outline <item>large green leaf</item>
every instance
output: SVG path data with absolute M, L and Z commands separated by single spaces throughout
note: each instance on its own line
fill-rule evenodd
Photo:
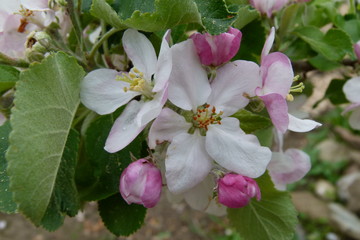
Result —
M 17 207 L 16 203 L 13 200 L 13 194 L 10 190 L 9 185 L 9 178 L 7 172 L 7 162 L 5 156 L 5 154 L 8 148 L 8 138 L 11 131 L 10 123 L 7 121 L 5 124 L 0 127 L 0 212 L 10 213 L 14 213 L 16 211 Z
M 260 201 L 252 200 L 250 204 L 243 208 L 235 209 L 228 208 L 228 215 L 231 225 L 236 228 L 236 229 L 244 239 L 249 240 L 291 240 L 294 234 L 295 226 L 297 222 L 297 213 L 292 203 L 290 196 L 288 192 L 282 192 L 275 189 L 269 176 L 266 172 L 263 176 L 256 180 L 261 190 L 261 194 L 262 196 Z
M 73 188 L 72 179 L 65 179 L 72 174 L 76 151 L 72 148 L 76 146 L 77 140 L 72 138 L 70 134 L 71 125 L 79 103 L 80 82 L 84 75 L 84 71 L 77 63 L 75 59 L 60 52 L 51 55 L 39 64 L 34 64 L 27 70 L 21 73 L 17 88 L 11 119 L 11 123 L 13 130 L 10 136 L 10 146 L 7 153 L 8 171 L 11 181 L 11 189 L 14 194 L 14 198 L 18 204 L 18 209 L 23 213 L 36 225 L 42 224 L 50 229 L 46 222 L 49 217 L 49 206 L 55 203 L 59 203 L 61 211 L 74 216 L 74 203 L 68 203 L 67 198 L 72 201 L 75 196 L 63 196 L 77 191 Z M 67 149 L 67 140 L 71 146 Z
M 19 78 L 19 70 L 18 70 L 13 67 L 4 65 L 0 65 L 0 92 L 2 92 L 14 86 L 16 82 Z
M 167 29 L 177 25 L 194 22 L 200 23 L 200 17 L 195 4 L 192 0 L 165 0 L 149 1 L 154 2 L 155 10 L 153 12 L 153 7 L 149 7 L 150 3 L 143 4 L 141 10 L 151 10 L 151 12 L 143 12 L 138 9 L 135 9 L 132 3 L 132 0 L 121 0 L 122 5 L 119 5 L 119 11 L 117 12 L 104 0 L 94 0 L 90 11 L 92 15 L 104 20 L 109 24 L 119 29 L 132 28 L 150 32 Z M 132 13 L 130 18 L 128 12 Z M 124 19 L 120 17 L 129 17 Z
M 131 153 L 135 158 L 140 158 L 143 137 L 141 135 L 137 138 L 124 149 L 115 153 L 109 153 L 104 150 L 105 141 L 116 118 L 113 114 L 109 115 L 103 116 L 94 121 L 89 127 L 86 132 L 85 141 L 85 162 L 79 167 L 78 172 L 87 172 L 91 176 L 78 178 L 78 182 L 82 187 L 81 199 L 87 201 L 104 199 L 114 194 L 119 192 L 119 181 L 121 173 L 125 167 L 127 167 L 131 162 Z M 91 185 L 88 179 L 90 177 Z
M 141 205 L 133 204 L 129 205 L 124 201 L 119 193 L 106 199 L 99 201 L 99 211 L 103 221 L 105 225 L 111 232 L 117 236 L 129 236 L 141 227 L 144 222 L 144 220 L 146 213 L 146 209 Z
M 299 28 L 295 30 L 295 34 L 296 34 L 306 42 L 316 51 L 322 55 L 329 60 L 334 61 L 340 61 L 347 53 L 352 54 L 353 49 L 351 41 L 349 36 L 343 31 L 339 29 L 331 29 L 325 34 L 321 32 L 321 30 L 313 26 L 307 26 L 305 27 Z
M 224 0 L 150 0 L 146 1 L 136 0 L 118 0 L 112 7 L 104 0 L 93 0 L 92 6 L 90 10 L 91 14 L 103 20 L 114 27 L 119 29 L 132 28 L 144 31 L 151 32 L 168 29 L 178 25 L 192 23 L 201 23 L 207 31 L 213 35 L 225 32 L 231 24 L 236 18 L 236 14 L 228 10 Z

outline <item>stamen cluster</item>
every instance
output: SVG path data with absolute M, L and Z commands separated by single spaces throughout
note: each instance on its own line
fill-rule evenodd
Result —
M 203 129 L 208 130 L 208 126 L 211 124 L 217 124 L 221 125 L 221 115 L 224 113 L 221 111 L 218 113 L 216 113 L 216 109 L 213 105 L 210 111 L 210 107 L 211 107 L 208 103 L 197 108 L 197 112 L 194 114 L 193 119 L 193 123 L 194 127 Z

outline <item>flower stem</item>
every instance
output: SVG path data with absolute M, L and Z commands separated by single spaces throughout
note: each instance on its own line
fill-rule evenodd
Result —
M 88 56 L 88 59 L 93 59 L 96 53 L 99 48 L 110 36 L 119 31 L 121 30 L 119 29 L 113 28 L 109 30 L 109 31 L 102 35 L 102 36 L 93 46 Z

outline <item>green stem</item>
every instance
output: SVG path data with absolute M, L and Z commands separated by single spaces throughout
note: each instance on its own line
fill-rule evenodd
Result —
M 114 28 L 111 29 L 103 35 L 102 36 L 93 46 L 89 54 L 88 59 L 92 60 L 94 57 L 97 51 L 102 44 L 112 35 L 121 30 Z
M 109 47 L 107 39 L 105 39 L 103 43 L 104 54 L 105 56 L 109 56 L 110 55 L 109 52 Z M 102 33 L 105 33 L 106 31 L 106 25 L 105 21 L 101 20 L 101 23 Z
M 79 44 L 80 48 L 80 53 L 83 54 L 84 50 L 84 44 L 82 36 L 82 29 L 78 13 L 77 9 L 76 9 L 74 4 L 74 0 L 68 0 L 67 2 L 68 12 L 69 14 L 75 30 L 77 40 Z
M 22 68 L 26 68 L 29 67 L 29 63 L 24 60 L 20 59 L 17 60 L 17 59 L 10 58 L 10 57 L 0 52 L 0 64 L 10 65 L 13 66 Z
M 352 14 L 356 14 L 356 11 L 355 0 L 350 0 L 350 6 L 349 13 Z

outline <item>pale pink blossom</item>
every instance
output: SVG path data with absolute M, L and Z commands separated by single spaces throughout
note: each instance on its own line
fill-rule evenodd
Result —
M 250 4 L 260 12 L 267 15 L 270 18 L 272 15 L 272 13 L 281 9 L 287 4 L 289 0 L 250 0 Z
M 263 174 L 271 157 L 270 149 L 261 146 L 255 136 L 246 134 L 239 128 L 239 120 L 230 116 L 248 104 L 249 100 L 246 96 L 254 95 L 254 91 L 261 81 L 258 74 L 258 67 L 255 63 L 246 61 L 237 61 L 228 63 L 217 69 L 216 76 L 210 85 L 206 71 L 202 66 L 195 49 L 193 41 L 189 39 L 172 47 L 173 67 L 169 82 L 169 99 L 173 104 L 182 109 L 188 111 L 188 121 L 182 116 L 168 108 L 164 108 L 151 127 L 149 134 L 149 148 L 154 148 L 156 144 L 165 141 L 171 142 L 168 148 L 165 161 L 167 185 L 170 191 L 176 194 L 182 193 L 187 191 L 203 181 L 213 167 L 214 161 L 222 167 L 242 175 L 255 178 Z
M 140 159 L 128 165 L 128 167 L 122 172 L 120 179 L 120 192 L 124 200 L 129 204 L 133 203 L 140 204 L 147 208 L 152 208 L 157 204 L 160 199 L 162 188 L 162 179 L 160 170 L 152 163 L 145 159 Z
M 288 109 L 287 98 L 290 92 L 291 86 L 293 82 L 294 76 L 290 59 L 282 53 L 278 52 L 269 53 L 271 49 L 275 36 L 275 28 L 272 28 L 270 33 L 264 45 L 261 56 L 261 62 L 260 73 L 262 80 L 262 86 L 256 89 L 256 93 L 264 102 L 273 124 L 279 131 L 283 133 L 288 129 L 297 132 L 306 132 L 311 130 L 318 126 L 322 125 L 312 120 L 304 119 L 299 119 L 288 113 Z
M 350 126 L 354 129 L 360 130 L 360 93 L 359 95 L 360 89 L 360 77 L 354 77 L 346 82 L 343 87 L 343 93 L 344 91 L 346 98 L 353 104 L 351 104 L 345 109 L 344 113 L 351 111 L 353 111 L 352 112 L 349 118 L 349 122 Z
M 303 151 L 298 149 L 290 148 L 284 151 L 283 150 L 283 134 L 275 130 L 275 140 L 277 143 L 278 151 L 273 152 L 271 160 L 267 168 L 276 188 L 280 190 L 286 190 L 286 185 L 298 181 L 304 177 L 308 172 L 311 168 L 311 163 L 309 155 Z
M 218 66 L 223 64 L 231 60 L 235 56 L 239 49 L 242 36 L 242 33 L 238 29 L 230 27 L 228 32 L 217 35 L 211 35 L 208 33 L 201 34 L 197 32 L 190 37 L 193 41 L 202 64 L 208 66 Z
M 259 202 L 261 198 L 261 193 L 256 181 L 252 179 L 238 174 L 228 173 L 223 177 L 218 180 L 218 199 L 220 203 L 230 208 L 240 208 L 246 206 L 250 202 L 251 198 L 257 197 L 256 198 Z
M 115 70 L 107 69 L 98 69 L 87 74 L 82 82 L 80 95 L 82 103 L 87 107 L 101 115 L 111 113 L 123 105 L 127 104 L 125 109 L 115 122 L 106 141 L 105 150 L 112 153 L 119 151 L 128 145 L 145 127 L 148 123 L 158 116 L 167 99 L 167 91 L 168 81 L 172 66 L 171 52 L 168 43 L 169 31 L 164 35 L 158 59 L 150 41 L 144 35 L 133 29 L 129 29 L 125 31 L 122 41 L 125 51 L 132 62 L 134 66 L 129 73 L 125 72 L 120 73 Z M 140 101 L 131 99 L 137 96 L 141 96 Z

